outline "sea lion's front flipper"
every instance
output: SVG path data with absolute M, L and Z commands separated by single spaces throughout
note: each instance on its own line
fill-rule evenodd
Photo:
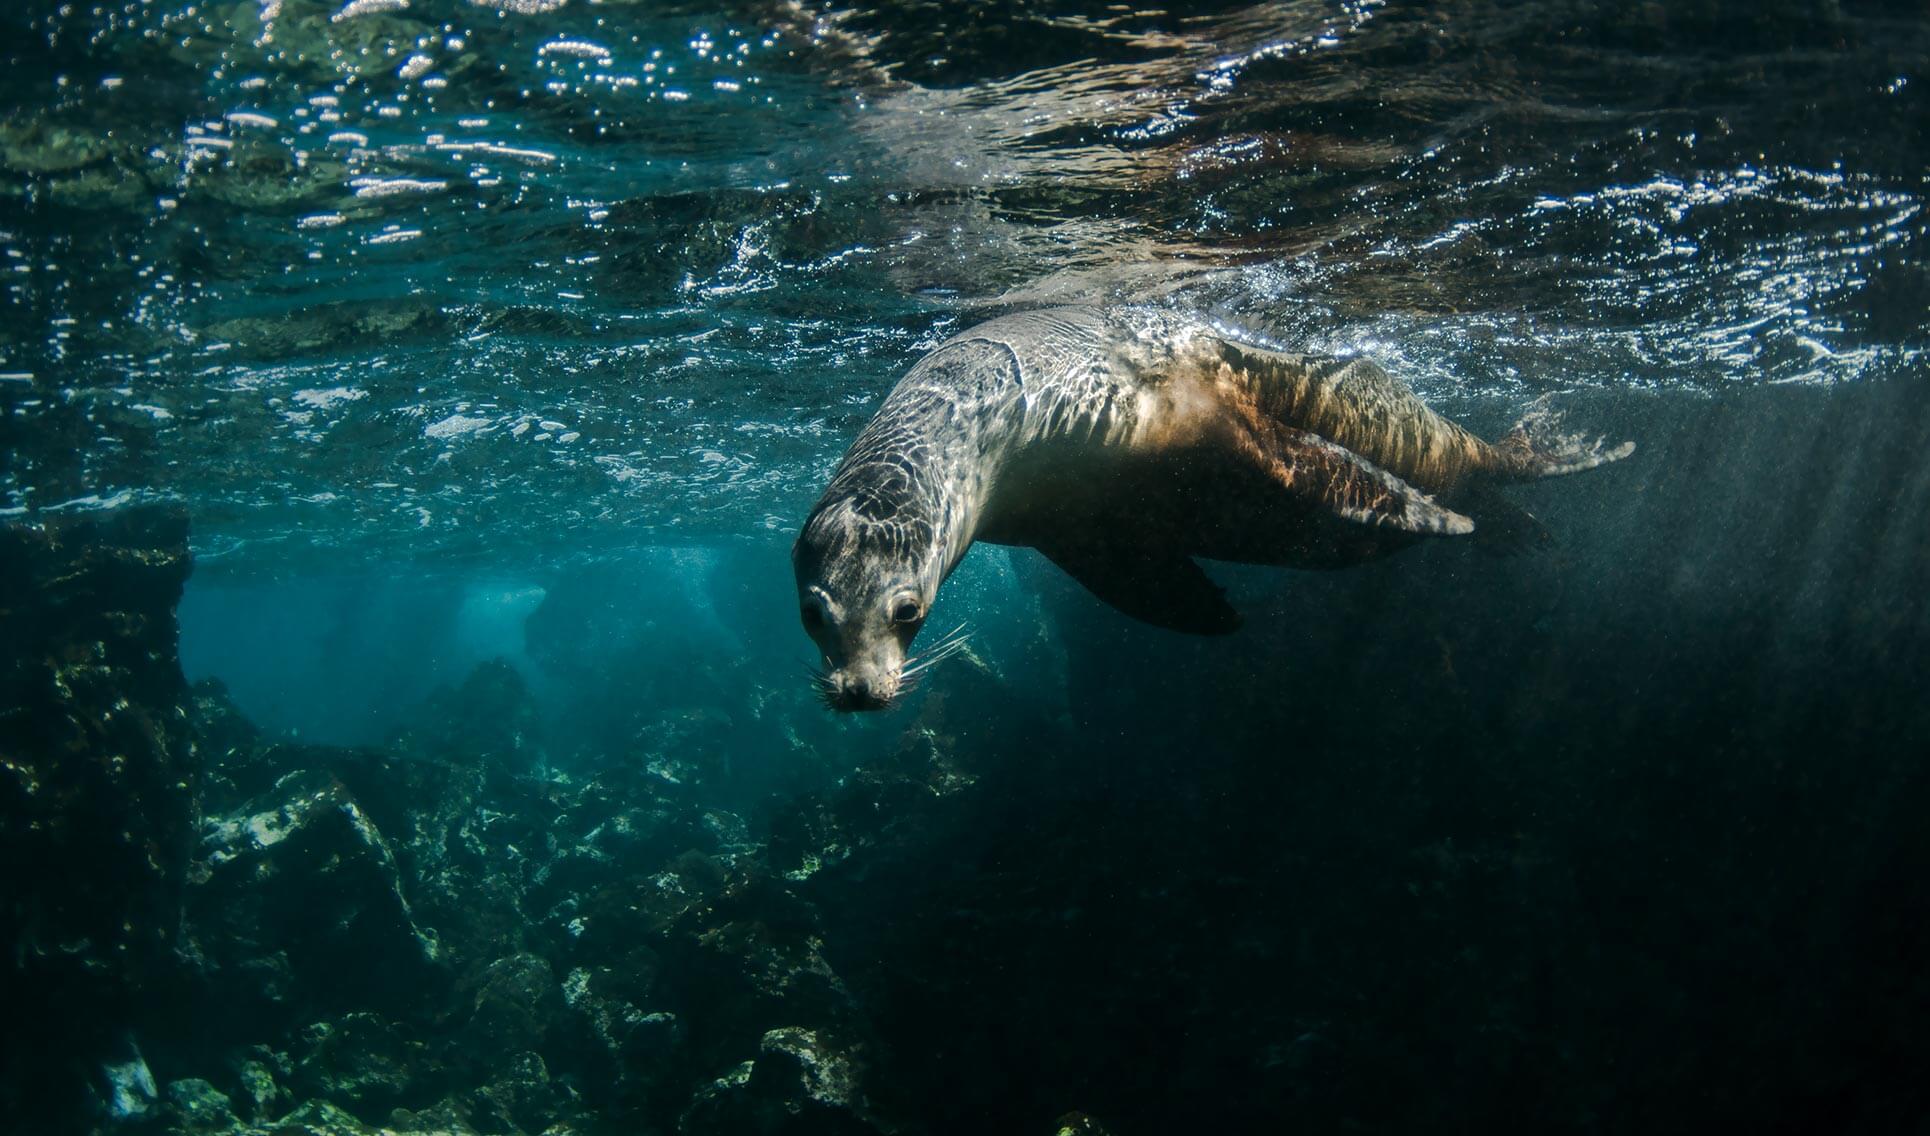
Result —
M 1149 549 L 1124 542 L 1066 542 L 1039 550 L 1102 601 L 1132 617 L 1174 631 L 1205 635 L 1227 634 L 1239 628 L 1241 620 L 1220 589 L 1190 557 L 1162 549 Z
M 1304 430 L 1281 428 L 1270 430 L 1264 444 L 1273 476 L 1291 492 L 1311 499 L 1337 516 L 1352 522 L 1422 534 L 1459 535 L 1474 531 L 1474 522 L 1463 514 L 1445 508 L 1407 482 L 1340 445 Z

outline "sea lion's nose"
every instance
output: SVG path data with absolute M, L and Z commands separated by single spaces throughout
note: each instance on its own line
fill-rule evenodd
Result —
M 881 710 L 888 704 L 893 684 L 876 677 L 857 674 L 847 671 L 835 677 L 836 689 L 833 701 L 835 708 L 845 711 Z

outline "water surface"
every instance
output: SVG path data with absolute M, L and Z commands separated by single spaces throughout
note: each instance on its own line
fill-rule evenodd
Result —
M 0 488 L 8 510 L 74 509 L 156 493 L 190 502 L 203 563 L 555 560 L 654 542 L 781 536 L 894 375 L 946 334 L 1007 304 L 1159 297 L 1311 349 L 1373 352 L 1436 399 L 1507 398 L 1577 388 L 1719 396 L 1769 385 L 1871 383 L 1922 367 L 1925 25 L 1882 6 L 1299 3 L 1146 11 L 1103 5 L 903 5 L 862 9 L 287 0 L 223 5 L 73 5 L 15 15 L 1 171 L 10 303 L 1 321 L 8 462 Z

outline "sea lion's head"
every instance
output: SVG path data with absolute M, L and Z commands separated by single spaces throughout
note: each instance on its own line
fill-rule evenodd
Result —
M 923 626 L 944 573 L 942 557 L 936 553 L 933 527 L 905 510 L 885 510 L 876 496 L 826 496 L 807 520 L 792 550 L 801 622 L 822 653 L 823 668 L 813 678 L 828 706 L 842 712 L 885 709 L 908 688 L 907 663 L 911 642 Z

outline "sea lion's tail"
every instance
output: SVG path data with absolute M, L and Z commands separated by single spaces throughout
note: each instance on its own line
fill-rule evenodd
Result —
M 1636 448 L 1631 440 L 1610 446 L 1604 438 L 1566 430 L 1560 412 L 1553 407 L 1550 396 L 1545 395 L 1533 402 L 1516 426 L 1492 447 L 1498 460 L 1499 471 L 1510 477 L 1530 479 L 1571 474 L 1625 458 Z

